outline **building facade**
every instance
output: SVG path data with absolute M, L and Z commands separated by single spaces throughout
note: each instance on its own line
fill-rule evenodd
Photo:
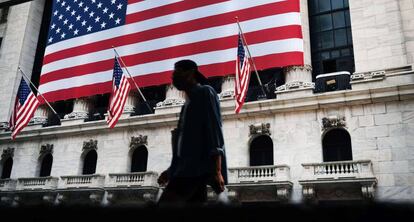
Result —
M 274 81 L 266 87 L 272 95 L 264 98 L 252 93 L 239 114 L 234 114 L 234 77 L 227 76 L 214 82 L 220 98 L 223 118 L 223 129 L 229 174 L 229 198 L 236 203 L 271 201 L 296 203 L 309 202 L 345 202 L 349 201 L 414 202 L 414 0 L 300 0 L 304 43 L 305 65 L 260 71 L 263 77 L 270 76 Z M 95 204 L 100 205 L 144 204 L 155 201 L 160 188 L 156 182 L 158 175 L 169 166 L 171 159 L 171 130 L 176 127 L 180 110 L 184 100 L 183 94 L 170 85 L 143 91 L 153 99 L 154 112 L 144 113 L 138 94 L 131 92 L 121 118 L 114 129 L 108 129 L 101 107 L 105 107 L 105 95 L 53 103 L 59 114 L 59 119 L 44 105 L 38 108 L 31 122 L 15 139 L 11 140 L 7 124 L 20 79 L 17 69 L 32 70 L 33 76 L 40 72 L 37 60 L 43 56 L 41 51 L 42 29 L 50 12 L 50 1 L 34 0 L 8 7 L 7 2 L 0 12 L 0 69 L 2 80 L 0 84 L 0 121 L 2 125 L 0 133 L 0 191 L 1 205 L 58 204 Z M 211 191 L 208 196 L 214 201 L 215 197 Z M 256 88 L 251 84 L 251 93 Z M 31 78 L 36 82 L 36 75 Z

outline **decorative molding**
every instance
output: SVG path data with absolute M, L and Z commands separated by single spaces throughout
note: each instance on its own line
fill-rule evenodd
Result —
M 97 140 L 93 140 L 91 139 L 88 141 L 84 141 L 82 150 L 90 150 L 94 149 L 97 150 Z
M 290 72 L 297 72 L 299 71 L 312 72 L 312 70 L 313 70 L 311 65 L 306 64 L 303 66 L 289 66 L 284 68 L 284 71 L 285 73 Z
M 173 106 L 183 105 L 185 102 L 185 100 L 183 99 L 173 98 L 169 98 L 161 102 L 159 102 L 156 104 L 156 108 L 160 108 L 164 107 Z
M 311 186 L 303 186 L 302 191 L 303 198 L 306 200 L 310 200 L 315 199 L 316 196 L 314 188 Z
M 87 119 L 88 117 L 88 112 L 83 111 L 81 112 L 73 112 L 69 114 L 66 114 L 64 117 L 65 120 L 76 119 Z
M 139 147 L 140 146 L 144 145 L 148 145 L 147 138 L 149 137 L 140 135 L 137 137 L 131 137 L 130 148 L 130 149 Z
M 284 187 L 282 188 L 277 188 L 276 193 L 277 191 L 277 197 L 282 200 L 288 200 L 290 196 L 291 191 L 290 190 L 288 187 Z
M 47 117 L 35 116 L 29 121 L 28 125 L 35 125 L 42 124 L 46 124 L 48 119 Z
M 315 87 L 315 83 L 311 82 L 295 81 L 291 82 L 290 82 L 276 88 L 276 92 L 282 92 L 297 89 L 312 89 Z
M 53 154 L 53 146 L 55 145 L 51 144 L 43 144 L 45 145 L 41 145 L 41 148 L 39 154 L 41 156 L 45 155 L 51 153 L 49 154 Z
M 362 188 L 362 193 L 363 197 L 369 199 L 373 199 L 375 195 L 375 189 L 374 184 L 369 184 L 371 185 L 362 185 L 361 190 Z
M 0 122 L 0 129 L 8 129 L 9 127 L 9 123 L 7 122 Z
M 221 100 L 227 98 L 233 98 L 235 95 L 235 91 L 233 89 L 229 89 L 225 91 L 222 91 L 219 95 L 219 99 Z
M 93 204 L 98 204 L 102 202 L 104 194 L 103 196 L 103 193 L 97 192 L 91 192 L 91 195 L 90 193 L 89 198 Z
M 9 148 L 4 149 L 2 154 L 1 157 L 2 159 L 6 159 L 10 157 L 13 158 L 14 156 L 14 152 L 15 148 L 7 147 Z
M 260 123 L 262 124 L 257 124 L 251 125 L 249 126 L 250 132 L 250 136 L 255 135 L 262 134 L 271 136 L 270 129 L 270 123 Z
M 378 79 L 382 80 L 385 79 L 386 75 L 386 71 L 384 70 L 379 70 L 381 71 L 377 71 L 365 73 L 355 73 L 352 75 L 351 76 L 351 81 L 364 80 L 368 80 L 373 79 L 378 80 Z
M 346 121 L 344 116 L 338 117 L 340 116 L 331 116 L 327 117 L 324 117 L 322 120 L 322 131 L 325 131 L 331 128 L 344 127 L 346 127 Z

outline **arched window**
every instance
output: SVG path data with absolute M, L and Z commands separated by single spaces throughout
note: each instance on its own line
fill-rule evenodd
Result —
M 131 158 L 131 172 L 145 172 L 147 169 L 148 152 L 146 147 L 144 146 L 139 146 L 134 150 L 132 155 Z
M 49 153 L 44 156 L 41 162 L 40 171 L 39 176 L 42 177 L 50 176 L 52 167 L 53 159 L 53 157 L 51 153 Z
M 271 165 L 273 165 L 273 144 L 272 140 L 269 136 L 265 135 L 261 135 L 253 139 L 250 145 L 250 166 Z
M 13 164 L 13 160 L 12 157 L 10 157 L 6 159 L 3 163 L 2 170 L 1 179 L 5 179 L 10 178 L 12 168 Z
M 81 174 L 94 174 L 96 170 L 97 156 L 97 152 L 93 149 L 94 150 L 90 150 L 86 155 L 83 162 L 83 173 Z
M 333 129 L 329 131 L 324 135 L 322 143 L 323 147 L 323 158 L 324 162 L 353 160 L 352 159 L 352 154 L 351 139 L 349 134 L 346 130 L 337 128 L 339 129 Z

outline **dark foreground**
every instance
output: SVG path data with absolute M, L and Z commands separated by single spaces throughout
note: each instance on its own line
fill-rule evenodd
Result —
M 97 207 L 77 206 L 67 207 L 53 207 L 47 206 L 39 207 L 0 207 L 0 221 L 53 221 L 57 222 L 62 221 L 70 221 L 74 222 L 85 221 L 112 221 L 116 222 L 131 221 L 158 221 L 162 220 L 167 221 L 190 221 L 194 222 L 203 221 L 256 221 L 260 222 L 269 221 L 304 221 L 308 222 L 315 221 L 325 221 L 329 222 L 346 221 L 359 221 L 363 222 L 378 221 L 414 221 L 414 205 L 408 204 L 395 204 L 383 203 L 351 205 L 304 205 L 282 204 L 262 204 L 221 206 L 217 205 L 177 207 L 157 207 L 153 206 L 143 207 Z

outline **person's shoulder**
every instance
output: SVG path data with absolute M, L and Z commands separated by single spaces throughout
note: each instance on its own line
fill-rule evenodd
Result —
M 218 94 L 217 93 L 214 89 L 214 88 L 209 85 L 200 85 L 200 90 L 207 94 L 214 95 Z

